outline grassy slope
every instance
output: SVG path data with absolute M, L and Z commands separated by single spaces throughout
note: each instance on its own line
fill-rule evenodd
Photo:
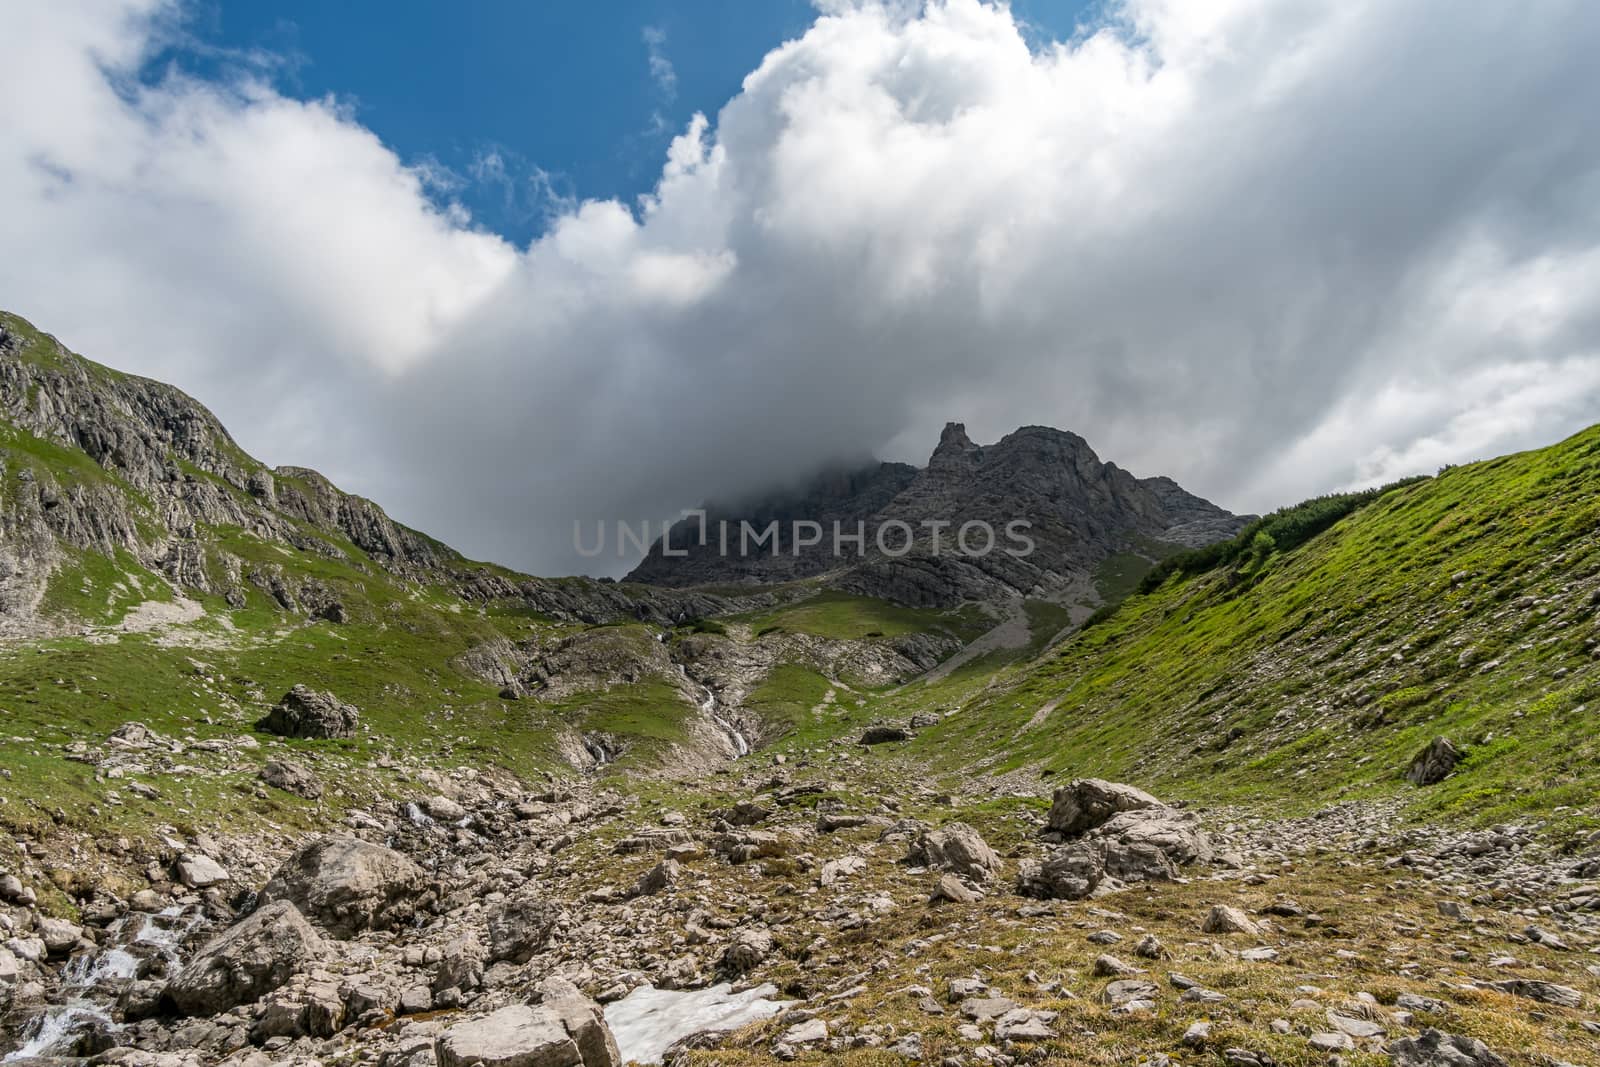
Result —
M 1227 568 L 1188 579 L 1174 578 L 1071 639 L 1036 663 L 990 684 L 961 714 L 918 740 L 932 759 L 956 749 L 970 759 L 999 752 L 998 770 L 1034 765 L 1064 777 L 1081 773 L 1132 780 L 1181 796 L 1222 802 L 1264 800 L 1292 808 L 1399 789 L 1414 797 L 1417 812 L 1490 821 L 1584 804 L 1591 799 L 1600 741 L 1600 668 L 1593 657 L 1600 565 L 1600 427 L 1550 448 L 1445 471 L 1436 478 L 1396 489 L 1295 550 L 1272 555 L 1243 575 Z M 1466 763 L 1443 784 L 1418 791 L 1401 778 L 1410 758 L 1438 733 L 1469 747 Z M 1051 701 L 1058 706 L 1030 729 L 1029 721 Z

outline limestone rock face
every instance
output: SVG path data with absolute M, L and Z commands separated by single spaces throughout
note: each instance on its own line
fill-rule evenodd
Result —
M 340 701 L 331 693 L 312 690 L 302 685 L 295 685 L 269 712 L 262 723 L 263 728 L 280 736 L 309 739 L 347 738 L 354 735 L 359 721 L 359 712 L 354 706 Z
M 290 901 L 335 937 L 347 938 L 367 929 L 387 929 L 411 919 L 426 877 L 420 867 L 398 852 L 354 837 L 333 834 L 313 840 L 293 854 L 261 892 L 265 901 Z
M 206 944 L 167 986 L 167 995 L 182 1014 L 210 1015 L 256 1000 L 287 982 L 324 953 L 324 942 L 294 905 L 285 901 L 265 905 Z

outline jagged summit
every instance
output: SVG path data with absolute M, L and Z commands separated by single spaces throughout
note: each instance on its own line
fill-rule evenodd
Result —
M 679 528 L 670 545 L 688 556 L 665 556 L 659 542 L 628 578 L 669 586 L 776 582 L 823 575 L 838 588 L 918 605 L 949 605 L 965 599 L 993 599 L 1021 595 L 1056 600 L 1088 611 L 1116 593 L 1106 569 L 1112 560 L 1138 571 L 1171 551 L 1203 545 L 1232 536 L 1248 521 L 1186 491 L 1167 477 L 1140 479 L 1101 459 L 1081 435 L 1044 426 L 1024 426 L 986 447 L 974 443 L 961 422 L 947 422 L 925 468 L 890 463 L 864 467 L 845 479 L 826 474 L 797 492 L 774 497 L 756 508 L 707 507 L 709 524 L 715 531 L 728 522 L 735 551 L 724 554 L 720 535 L 700 546 L 696 529 Z M 775 553 L 766 545 L 751 555 L 736 537 L 742 523 L 763 530 L 773 520 L 810 520 L 821 525 L 825 534 L 817 545 L 781 543 Z M 847 539 L 839 553 L 832 537 L 835 520 L 849 535 L 861 521 L 867 534 L 863 552 Z M 976 551 L 963 551 L 958 535 L 965 524 L 979 524 L 965 545 Z M 984 526 L 996 532 L 993 550 L 983 553 Z M 909 527 L 914 537 L 908 553 L 898 554 L 905 537 L 901 523 Z M 1033 550 L 1007 531 L 1023 531 Z

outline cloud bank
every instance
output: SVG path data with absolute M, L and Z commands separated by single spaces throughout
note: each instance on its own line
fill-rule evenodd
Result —
M 270 462 L 311 464 L 467 552 L 552 574 L 594 567 L 571 550 L 574 519 L 666 517 L 698 501 L 796 479 L 822 463 L 871 455 L 920 461 L 952 418 L 986 441 L 1028 422 L 1071 428 L 1138 475 L 1165 473 L 1234 510 L 1261 510 L 1315 493 L 1553 440 L 1600 417 L 1600 92 L 1600 7 L 1577 0 L 1524 7 L 1376 0 L 1125 0 L 1073 41 L 1034 46 L 1006 9 L 968 1 L 825 5 L 809 32 L 769 54 L 715 117 L 698 117 L 673 141 L 654 191 L 639 203 L 576 202 L 528 247 L 514 247 L 440 199 L 424 162 L 400 160 L 338 100 L 297 100 L 246 74 L 225 83 L 140 74 L 182 12 L 156 0 L 22 5 L 7 17 L 11 59 L 0 68 L 0 301 L 100 361 L 179 383 L 214 408 L 251 452 Z

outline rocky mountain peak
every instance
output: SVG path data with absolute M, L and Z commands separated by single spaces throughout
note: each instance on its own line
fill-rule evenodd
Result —
M 1112 556 L 1129 554 L 1152 560 L 1168 545 L 1186 548 L 1231 536 L 1246 521 L 1186 491 L 1169 479 L 1141 480 L 1100 458 L 1081 435 L 1044 426 L 1024 426 L 987 447 L 974 443 L 962 422 L 949 422 L 924 469 L 884 464 L 880 473 L 854 480 L 862 490 L 841 496 L 838 479 L 821 479 L 808 491 L 779 498 L 740 513 L 712 512 L 714 520 L 763 527 L 771 519 L 816 521 L 831 533 L 832 520 L 863 521 L 869 537 L 865 552 L 840 554 L 828 536 L 818 545 L 793 546 L 787 539 L 778 553 L 725 556 L 716 537 L 707 546 L 691 546 L 688 557 L 664 557 L 658 544 L 629 576 L 630 580 L 670 586 L 781 582 L 822 575 L 842 589 L 914 604 L 948 605 L 969 599 L 992 600 L 1024 595 L 1066 600 L 1090 610 L 1101 602 L 1093 575 Z M 973 556 L 952 552 L 959 529 L 968 523 L 1002 532 L 1018 522 L 1032 530 L 1033 550 L 1024 556 L 999 550 Z M 909 553 L 886 550 L 874 534 L 894 528 L 900 543 L 908 526 L 914 537 Z

